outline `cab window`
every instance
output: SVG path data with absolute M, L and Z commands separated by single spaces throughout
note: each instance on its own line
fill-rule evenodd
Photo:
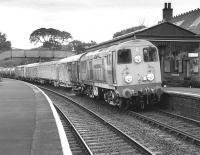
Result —
M 118 50 L 118 64 L 127 64 L 132 62 L 131 49 L 120 49 L 122 50 Z
M 157 52 L 155 47 L 147 47 L 149 48 L 144 48 L 143 51 L 144 62 L 150 62 L 157 61 Z

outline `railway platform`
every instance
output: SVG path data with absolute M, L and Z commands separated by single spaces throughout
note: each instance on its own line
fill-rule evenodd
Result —
M 62 139 L 61 141 L 63 135 L 60 132 L 57 120 L 55 116 L 55 108 L 54 112 L 46 96 L 37 88 L 29 84 L 23 83 L 25 82 L 9 79 L 3 79 L 0 83 L 0 154 L 3 155 L 52 155 L 71 154 L 68 144 L 63 148 L 63 143 L 65 143 Z
M 195 88 L 177 87 L 165 87 L 163 97 L 161 98 L 162 104 L 162 106 L 166 109 L 179 115 L 200 121 L 200 88 Z
M 200 99 L 200 88 L 194 88 L 180 87 L 165 87 L 164 90 L 164 92 L 168 93 L 177 94 L 189 96 L 194 97 L 199 97 Z

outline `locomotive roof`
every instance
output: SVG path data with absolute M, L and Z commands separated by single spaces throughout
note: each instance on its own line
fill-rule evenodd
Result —
M 31 64 L 27 64 L 26 67 L 31 67 L 39 65 L 39 63 L 33 63 Z
M 15 66 L 18 68 L 25 67 L 27 65 L 18 65 L 20 66 Z
M 40 65 L 46 65 L 55 64 L 59 61 L 50 61 L 48 62 L 44 62 L 37 64 Z
M 59 64 L 64 63 L 75 61 L 78 61 L 84 53 L 81 54 L 72 56 L 65 58 L 59 60 L 58 62 Z
M 152 43 L 146 40 L 140 39 L 134 39 L 136 40 L 131 40 L 121 43 L 116 47 L 119 48 L 123 48 L 124 46 L 128 47 L 126 46 L 131 46 L 136 45 L 137 46 L 141 46 L 148 45 L 146 46 L 150 45 L 154 45 Z
M 109 52 L 110 51 L 111 51 L 117 46 L 115 45 L 105 48 L 100 49 L 93 51 L 89 52 L 82 57 L 81 60 L 83 60 L 83 61 L 88 59 L 92 59 L 97 56 L 102 56 Z
M 109 51 L 110 52 L 114 50 L 117 50 L 121 48 L 124 48 L 134 46 L 143 46 L 148 45 L 146 46 L 153 45 L 152 43 L 146 40 L 138 39 L 133 39 L 135 40 L 131 40 L 124 42 L 114 45 L 110 46 L 111 47 L 104 48 L 89 52 L 82 57 L 81 59 L 82 61 L 90 59 L 94 59 L 92 58 L 100 56 L 99 57 L 106 55 Z

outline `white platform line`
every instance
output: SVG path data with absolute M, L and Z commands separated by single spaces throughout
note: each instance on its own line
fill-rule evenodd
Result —
M 168 93 L 181 94 L 190 96 L 199 97 L 200 99 L 200 94 L 188 93 L 177 91 L 170 91 L 166 90 L 168 91 L 164 91 Z
M 58 114 L 51 100 L 46 94 L 46 93 L 36 86 L 28 83 L 26 83 L 27 85 L 31 87 L 32 86 L 34 87 L 44 95 L 48 102 L 51 108 L 55 121 L 57 126 L 60 139 L 63 153 L 63 155 L 72 155 L 72 153 L 70 149 L 70 147 L 68 142 L 67 137 L 64 130 L 62 123 Z

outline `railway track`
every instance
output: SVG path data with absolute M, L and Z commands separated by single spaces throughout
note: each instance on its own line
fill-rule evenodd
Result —
M 158 127 L 163 129 L 171 133 L 173 133 L 179 137 L 188 141 L 190 141 L 194 144 L 200 145 L 200 122 L 192 119 L 187 118 L 182 116 L 159 110 L 155 110 L 157 111 L 140 113 L 133 112 L 129 112 L 131 115 L 135 117 L 151 124 Z
M 71 125 L 79 136 L 78 136 L 81 141 L 83 150 L 78 151 L 74 149 L 76 152 L 88 152 L 85 154 L 138 154 L 136 155 L 142 154 L 146 154 L 150 155 L 155 154 L 144 146 L 125 133 L 106 121 L 95 113 L 80 105 L 76 102 L 69 98 L 63 95 L 48 89 L 41 87 L 39 88 L 44 89 L 53 101 L 55 105 L 59 110 L 62 114 L 63 119 L 63 124 L 67 124 L 66 119 L 72 123 Z M 68 127 L 64 127 L 65 129 Z M 68 128 L 66 131 L 68 132 Z M 69 143 L 70 145 L 70 140 Z M 73 149 L 72 152 L 73 154 Z
M 167 132 L 161 128 L 160 128 L 135 117 L 135 119 L 129 112 L 125 112 L 119 111 L 119 109 L 105 104 L 101 100 L 97 101 L 81 95 L 76 95 L 72 92 L 71 91 L 67 91 L 64 89 L 60 89 L 48 86 L 46 87 L 62 94 L 86 107 L 99 115 L 108 122 L 112 124 L 119 129 L 134 139 L 147 148 L 155 154 L 167 154 L 173 155 L 180 154 L 190 154 L 199 155 L 200 150 L 199 146 L 189 142 L 186 140 L 179 138 L 175 135 L 175 136 L 169 132 Z
M 56 105 L 55 107 L 59 115 L 63 126 L 68 140 L 69 142 L 70 148 L 73 155 L 92 155 L 92 153 L 85 142 L 80 135 L 76 129 L 73 124 L 65 115 Z

